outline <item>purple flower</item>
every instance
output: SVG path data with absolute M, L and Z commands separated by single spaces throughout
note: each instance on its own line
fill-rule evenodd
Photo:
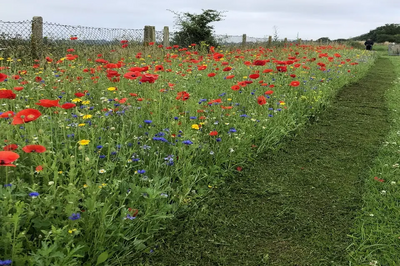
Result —
M 78 213 L 72 213 L 72 215 L 68 218 L 71 220 L 77 220 L 81 218 L 80 214 Z
M 142 174 L 143 174 L 147 171 L 143 170 L 138 170 L 137 173 Z
M 11 265 L 12 263 L 12 261 L 10 260 L 3 260 L 5 261 L 0 260 L 0 265 Z
M 135 216 L 131 216 L 130 214 L 127 214 L 126 219 L 128 219 L 132 220 L 136 218 Z
M 152 120 L 145 120 L 143 121 L 147 124 L 151 124 L 152 122 Z
M 39 194 L 38 192 L 32 192 L 28 194 L 30 195 L 28 196 L 32 196 L 30 197 L 34 198 L 40 195 Z
M 189 140 L 185 140 L 181 142 L 184 144 L 189 145 L 193 144 L 193 142 Z

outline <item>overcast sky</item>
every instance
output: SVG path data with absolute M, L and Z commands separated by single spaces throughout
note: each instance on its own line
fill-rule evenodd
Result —
M 274 25 L 280 38 L 296 39 L 298 37 L 304 39 L 317 39 L 321 37 L 327 37 L 333 39 L 354 37 L 366 33 L 370 30 L 388 23 L 400 24 L 400 0 L 337 0 L 333 1 L 315 0 L 211 0 L 199 0 L 195 1 L 185 0 L 95 0 L 15 0 L 9 1 L 1 0 L 2 4 L 0 10 L 0 21 L 16 21 L 29 20 L 34 16 L 42 16 L 44 21 L 68 25 L 117 28 L 141 29 L 146 25 L 156 26 L 156 30 L 162 30 L 164 26 L 169 26 L 171 31 L 174 30 L 174 14 L 167 9 L 177 12 L 201 13 L 203 9 L 212 9 L 220 11 L 226 11 L 224 21 L 213 23 L 216 34 L 241 35 L 245 33 L 251 37 L 265 37 L 274 34 Z M 0 22 L 0 33 L 2 30 Z

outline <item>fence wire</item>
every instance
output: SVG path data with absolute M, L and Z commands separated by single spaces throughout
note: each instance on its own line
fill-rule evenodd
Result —
M 80 45 L 98 47 L 117 47 L 114 45 L 120 45 L 121 40 L 127 40 L 130 44 L 143 44 L 144 38 L 144 29 L 101 28 L 94 27 L 80 26 L 64 25 L 56 23 L 47 22 L 43 22 L 43 44 L 42 46 L 44 54 L 61 55 L 65 52 L 65 48 L 71 45 L 71 38 L 77 38 L 74 41 L 74 46 Z M 8 56 L 16 58 L 20 58 L 24 56 L 31 55 L 32 20 L 19 21 L 15 22 L 3 21 L 0 20 L 0 56 Z M 243 35 L 214 35 L 218 43 L 222 45 L 235 45 L 242 44 L 243 39 Z M 264 38 L 246 37 L 246 44 L 253 45 L 260 45 L 268 42 L 268 38 Z M 156 44 L 163 44 L 164 31 L 155 31 L 155 40 Z M 177 33 L 169 32 L 169 40 L 172 46 L 174 43 L 174 37 Z

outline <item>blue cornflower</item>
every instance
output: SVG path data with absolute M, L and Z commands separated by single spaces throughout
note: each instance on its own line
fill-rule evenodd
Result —
M 98 145 L 97 148 L 98 149 L 102 149 L 104 147 L 102 145 Z
M 180 119 L 178 117 L 174 117 L 175 121 L 176 120 Z
M 193 142 L 189 140 L 185 140 L 181 142 L 184 144 L 189 145 L 193 144 Z
M 245 114 L 241 114 L 243 115 L 240 115 L 240 117 L 247 117 L 249 116 Z
M 80 214 L 78 213 L 72 213 L 72 215 L 68 218 L 71 220 L 77 220 L 81 218 Z
M 107 157 L 104 155 L 100 155 L 99 158 L 102 159 Z
M 144 170 L 138 170 L 137 173 L 139 174 L 143 174 L 147 172 Z
M 30 197 L 34 198 L 40 195 L 39 194 L 38 192 L 32 192 L 28 194 L 30 195 L 28 196 L 32 196 Z
M 3 260 L 5 261 L 0 260 L 0 265 L 11 265 L 12 264 L 12 260 Z
M 152 120 L 145 120 L 143 121 L 147 124 L 151 124 L 152 122 Z
M 10 184 L 4 184 L 4 187 L 11 187 L 12 186 L 11 182 Z
M 234 128 L 230 128 L 229 131 L 230 133 L 234 133 L 238 131 Z
M 222 141 L 222 139 L 220 138 L 216 138 L 217 143 L 218 142 Z
M 197 117 L 193 116 L 191 116 L 190 119 L 197 119 Z
M 126 219 L 128 219 L 132 220 L 136 218 L 135 216 L 131 216 L 130 214 L 127 214 Z
M 168 140 L 164 139 L 166 138 L 160 137 L 153 137 L 152 139 L 157 141 L 168 142 Z

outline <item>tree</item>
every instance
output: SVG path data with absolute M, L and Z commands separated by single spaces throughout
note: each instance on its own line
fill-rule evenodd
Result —
M 217 46 L 218 44 L 217 39 L 213 36 L 214 30 L 214 26 L 209 24 L 213 22 L 221 21 L 223 18 L 222 12 L 217 11 L 208 9 L 209 10 L 201 10 L 204 12 L 200 14 L 192 14 L 187 12 L 183 13 L 179 13 L 169 10 L 170 11 L 175 14 L 176 19 L 175 24 L 178 28 L 178 31 L 173 34 L 172 42 L 178 44 L 182 46 L 188 46 L 194 43 L 198 45 L 202 43 L 212 46 Z

